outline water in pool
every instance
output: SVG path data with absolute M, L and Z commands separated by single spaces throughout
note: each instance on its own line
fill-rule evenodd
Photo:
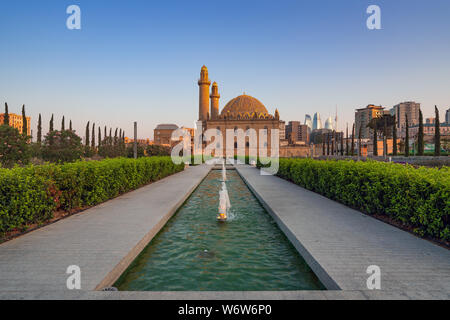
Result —
M 250 191 L 235 170 L 228 170 L 226 183 L 231 204 L 228 222 L 217 222 L 217 216 L 222 175 L 220 170 L 212 170 L 185 203 L 135 260 L 114 285 L 121 290 L 136 291 L 224 291 L 299 290 L 323 290 L 323 286 L 274 221 Z

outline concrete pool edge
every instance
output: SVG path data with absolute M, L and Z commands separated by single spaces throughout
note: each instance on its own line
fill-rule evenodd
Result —
M 202 182 L 212 169 L 212 166 L 209 166 L 209 170 L 206 170 L 204 174 L 200 178 L 186 193 L 176 204 L 171 207 L 169 211 L 165 214 L 157 224 L 152 227 L 136 245 L 133 249 L 129 251 L 127 255 L 112 269 L 94 289 L 96 291 L 101 291 L 103 288 L 110 287 L 114 284 L 127 269 L 130 265 L 158 233 L 174 215 L 177 211 L 185 202 Z
M 0 291 L 0 300 L 175 300 L 180 301 L 195 300 L 199 301 L 216 300 L 241 300 L 252 301 L 289 300 L 293 301 L 312 300 L 431 300 L 447 300 L 449 296 L 444 293 L 439 291 L 426 292 L 414 291 L 364 290 L 323 290 L 319 291 L 315 290 L 293 291 L 118 291 L 114 292 L 77 290 L 69 291 L 64 291 Z
M 338 285 L 301 243 L 297 238 L 283 222 L 280 218 L 255 189 L 247 180 L 241 173 L 236 165 L 236 171 L 249 189 L 261 204 L 264 208 L 271 216 L 275 221 L 280 229 L 296 249 L 300 255 L 306 262 L 313 272 L 316 275 L 327 290 L 342 290 Z

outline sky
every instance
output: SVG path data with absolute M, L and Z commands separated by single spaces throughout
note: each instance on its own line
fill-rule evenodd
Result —
M 208 66 L 210 79 L 219 83 L 220 109 L 230 100 L 244 92 L 259 99 L 272 114 L 277 107 L 283 121 L 304 121 L 306 114 L 320 113 L 323 123 L 329 115 L 334 118 L 337 107 L 340 130 L 354 121 L 354 110 L 372 103 L 390 108 L 401 101 L 420 101 L 425 118 L 434 116 L 434 104 L 440 108 L 442 120 L 450 104 L 450 0 L 388 0 L 293 0 L 162 1 L 136 0 L 71 0 L 11 1 L 1 0 L 0 5 L 0 104 L 7 102 L 11 113 L 20 113 L 23 103 L 32 122 L 32 130 L 36 132 L 38 113 L 42 114 L 44 132 L 53 113 L 55 117 L 55 127 L 59 129 L 62 116 L 71 121 L 78 134 L 83 137 L 87 120 L 97 125 L 123 129 L 131 137 L 134 120 L 138 122 L 138 138 L 153 138 L 153 130 L 158 123 L 174 123 L 180 126 L 193 127 L 198 115 L 198 79 L 202 65 Z M 366 25 L 368 5 L 377 4 L 381 10 L 381 30 L 369 30 Z M 68 30 L 66 7 L 74 4 L 81 8 L 81 30 Z

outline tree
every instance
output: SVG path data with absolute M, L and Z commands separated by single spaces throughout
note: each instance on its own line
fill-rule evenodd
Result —
M 373 131 L 373 154 L 374 156 L 378 156 L 377 141 L 377 131 L 375 128 Z
M 346 131 L 346 152 L 345 150 L 346 156 L 349 156 L 349 150 L 348 137 L 349 139 L 348 134 L 348 124 L 347 122 Z
M 327 145 L 327 157 L 330 153 L 330 136 L 329 132 L 326 133 Z
M 38 120 L 37 137 L 37 142 L 40 146 L 41 145 L 42 139 L 42 123 L 41 114 L 39 114 Z
M 15 164 L 27 164 L 31 156 L 29 143 L 28 145 L 27 141 L 27 137 L 19 132 L 18 129 L 8 125 L 0 125 L 0 164 L 4 167 L 10 168 Z
M 146 148 L 147 155 L 150 156 L 170 156 L 171 152 L 171 151 L 170 147 L 157 145 L 148 145 Z
M 22 134 L 25 134 L 23 135 L 28 136 L 28 125 L 25 112 L 25 105 L 23 105 L 22 108 Z
M 91 131 L 89 129 L 90 125 L 90 121 L 88 121 L 86 126 L 85 137 L 85 146 L 88 147 L 90 146 L 89 132 Z
M 405 136 L 405 157 L 409 157 L 409 128 L 408 117 L 406 113 L 405 116 L 405 123 L 406 127 Z
M 331 139 L 331 155 L 334 155 L 335 153 L 335 132 L 333 129 Z
M 61 123 L 61 131 L 64 131 L 65 129 L 65 118 L 63 115 Z
M 70 119 L 69 124 L 69 130 L 72 131 L 73 130 L 72 127 L 72 122 Z
M 50 120 L 49 127 L 49 132 L 52 132 L 54 129 L 53 122 L 53 118 L 54 118 L 52 113 L 52 116 Z
M 360 156 L 362 155 L 361 152 L 362 151 L 361 144 L 362 127 L 362 126 L 361 124 L 359 127 L 358 142 L 358 155 Z
M 353 122 L 352 128 L 352 132 L 351 147 L 351 156 L 355 155 L 354 154 L 354 150 L 355 144 L 354 146 L 355 140 L 354 142 L 355 130 L 355 125 Z
M 436 105 L 435 106 L 435 148 L 434 155 L 436 156 L 440 156 L 441 149 L 440 136 L 440 126 L 439 111 Z
M 325 157 L 326 152 L 325 154 L 325 134 L 323 134 L 322 143 L 322 148 L 323 152 L 322 152 Z
M 98 128 L 98 148 L 100 148 L 102 143 L 101 130 L 100 125 Z
M 4 120 L 3 124 L 6 125 L 10 126 L 9 125 L 9 115 L 8 106 L 6 102 L 5 103 L 5 107 Z
M 72 162 L 81 159 L 83 152 L 83 148 L 81 138 L 72 131 L 68 130 L 60 131 L 55 130 L 55 131 L 50 132 L 46 135 L 43 143 L 42 152 L 42 156 L 46 161 L 59 162 Z
M 92 128 L 91 146 L 94 152 L 95 148 L 95 123 L 93 123 Z
M 396 156 L 397 156 L 398 152 L 397 143 L 397 128 L 395 116 L 394 115 L 393 130 L 393 155 Z
M 341 141 L 340 146 L 340 155 L 343 156 L 344 154 L 344 147 L 343 143 L 344 139 L 344 135 L 343 133 L 345 132 L 341 132 L 340 138 L 341 136 L 340 143 Z
M 424 154 L 424 138 L 423 119 L 423 115 L 421 110 L 419 108 L 419 120 L 418 139 L 418 154 L 419 156 L 423 156 Z

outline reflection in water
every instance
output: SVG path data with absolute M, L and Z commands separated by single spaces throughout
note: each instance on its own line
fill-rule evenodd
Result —
M 120 290 L 139 291 L 214 290 L 246 290 L 316 290 L 324 288 L 299 254 L 249 190 L 237 173 L 233 169 L 227 172 L 227 187 L 231 204 L 229 219 L 225 222 L 218 222 L 216 218 L 222 177 L 221 170 L 213 170 L 194 192 L 186 202 L 143 251 L 115 284 Z

